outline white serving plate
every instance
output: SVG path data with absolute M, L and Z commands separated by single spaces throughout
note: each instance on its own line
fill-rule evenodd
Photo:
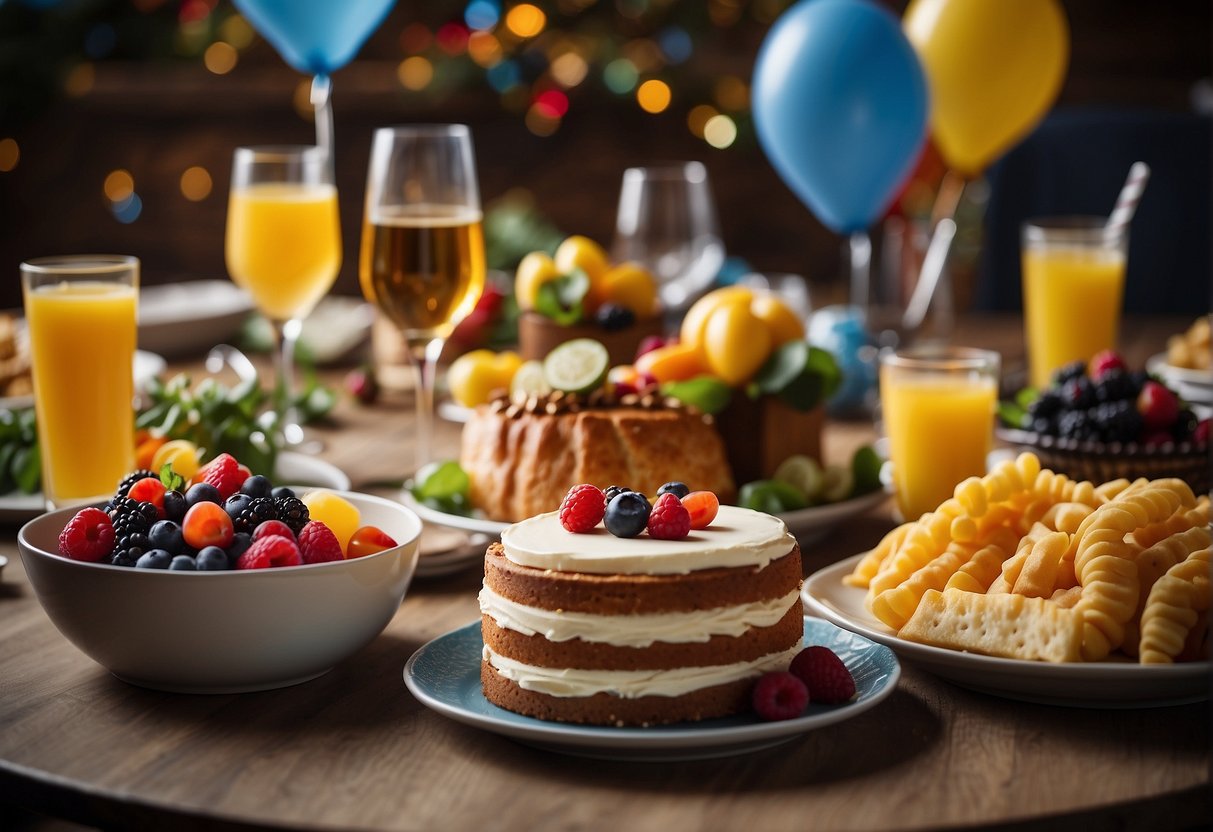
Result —
M 1205 371 L 1178 367 L 1168 364 L 1165 354 L 1157 354 L 1146 361 L 1146 371 L 1161 377 L 1167 385 L 1177 392 L 1183 399 L 1191 403 L 1204 404 L 1213 404 L 1213 371 Z
M 1056 664 L 986 656 L 905 641 L 872 615 L 864 605 L 866 590 L 844 584 L 842 580 L 864 556 L 860 554 L 819 570 L 804 582 L 801 598 L 809 612 L 893 649 L 901 658 L 958 685 L 995 696 L 1040 703 L 1090 708 L 1135 708 L 1165 706 L 1205 701 L 1210 695 L 1210 661 L 1165 665 L 1142 665 L 1125 661 Z
M 254 308 L 249 295 L 229 280 L 215 279 L 140 287 L 138 310 L 138 344 L 143 349 L 173 356 L 205 353 L 210 347 L 229 340 L 239 332 L 244 321 Z

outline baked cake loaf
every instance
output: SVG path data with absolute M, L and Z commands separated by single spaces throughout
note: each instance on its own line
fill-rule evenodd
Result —
M 695 490 L 713 490 L 723 503 L 734 499 L 736 490 L 721 438 L 708 417 L 689 408 L 666 403 L 654 397 L 627 397 L 617 400 L 596 395 L 582 399 L 557 393 L 546 399 L 531 398 L 523 403 L 500 399 L 476 409 L 463 428 L 460 464 L 469 477 L 471 503 L 493 520 L 512 522 L 556 509 L 569 489 L 577 483 L 624 483 L 639 492 L 653 494 L 666 482 L 679 479 Z
M 485 698 L 502 708 L 544 720 L 605 725 L 648 725 L 713 718 L 749 710 L 753 681 L 767 671 L 785 669 L 802 646 L 803 622 L 799 592 L 802 576 L 799 546 L 778 517 L 723 505 L 712 525 L 681 540 L 615 537 L 600 527 L 587 534 L 566 533 L 554 511 L 510 526 L 486 553 L 484 585 L 480 595 L 484 648 L 481 675 Z

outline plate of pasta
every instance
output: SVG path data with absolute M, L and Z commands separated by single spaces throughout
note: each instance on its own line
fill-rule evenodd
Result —
M 1098 485 L 1070 479 L 1042 468 L 1031 453 L 998 464 L 986 477 L 967 480 L 936 511 L 894 529 L 872 551 L 838 562 L 812 575 L 803 586 L 802 599 L 810 612 L 895 649 L 901 656 L 946 679 L 978 691 L 1021 700 L 1086 707 L 1147 707 L 1204 701 L 1209 698 L 1210 529 L 1208 496 L 1197 497 L 1181 479 L 1118 480 Z

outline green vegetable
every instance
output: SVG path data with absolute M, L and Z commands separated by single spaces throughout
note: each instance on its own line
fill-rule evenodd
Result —
M 854 481 L 854 488 L 853 495 L 856 496 L 879 490 L 882 486 L 880 474 L 884 461 L 871 446 L 866 445 L 856 450 L 852 458 L 851 469 Z
M 774 480 L 760 480 L 744 484 L 740 491 L 738 503 L 743 507 L 770 514 L 776 514 L 806 508 L 809 500 L 799 489 L 787 483 Z
M 721 380 L 712 376 L 704 375 L 688 380 L 667 382 L 661 385 L 660 390 L 663 395 L 675 398 L 684 403 L 695 407 L 704 413 L 715 414 L 722 412 L 731 401 L 732 389 Z
M 606 379 L 610 361 L 608 351 L 604 345 L 592 338 L 578 338 L 562 343 L 550 351 L 543 361 L 544 377 L 551 388 L 569 393 L 588 393 L 600 387 Z
M 418 472 L 411 486 L 412 495 L 425 504 L 428 500 L 446 501 L 456 501 L 460 498 L 466 502 L 470 489 L 470 479 L 456 461 L 434 462 L 422 467 Z
M 0 410 L 0 493 L 7 493 L 16 490 L 28 494 L 37 492 L 40 486 L 41 465 L 34 412 L 32 408 L 16 411 Z
M 774 473 L 774 479 L 796 487 L 810 501 L 815 501 L 821 493 L 824 485 L 824 473 L 820 465 L 812 458 L 802 454 L 796 454 L 785 459 L 776 469 Z
M 584 315 L 583 301 L 590 289 L 590 280 L 583 270 L 577 269 L 569 274 L 547 282 L 540 286 L 535 300 L 535 311 L 551 319 L 561 325 L 570 325 L 581 321 Z
M 834 357 L 828 352 L 801 340 L 795 340 L 786 343 L 777 348 L 759 370 L 750 386 L 749 393 L 753 399 L 765 394 L 776 395 L 791 407 L 802 412 L 810 410 L 825 401 L 838 389 L 842 379 L 842 374 Z

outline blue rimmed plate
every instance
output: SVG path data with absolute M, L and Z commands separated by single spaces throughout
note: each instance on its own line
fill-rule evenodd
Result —
M 803 717 L 779 722 L 762 722 L 752 715 L 649 728 L 622 728 L 575 725 L 544 721 L 509 712 L 488 702 L 481 692 L 480 669 L 483 644 L 479 620 L 428 642 L 408 659 L 404 673 L 406 686 L 424 705 L 454 720 L 540 748 L 578 756 L 648 762 L 716 758 L 760 750 L 793 740 L 810 731 L 851 718 L 876 705 L 892 692 L 901 673 L 897 658 L 890 649 L 820 619 L 805 617 L 804 645 L 825 645 L 837 653 L 854 675 L 858 695 L 850 703 L 838 706 L 810 705 Z

